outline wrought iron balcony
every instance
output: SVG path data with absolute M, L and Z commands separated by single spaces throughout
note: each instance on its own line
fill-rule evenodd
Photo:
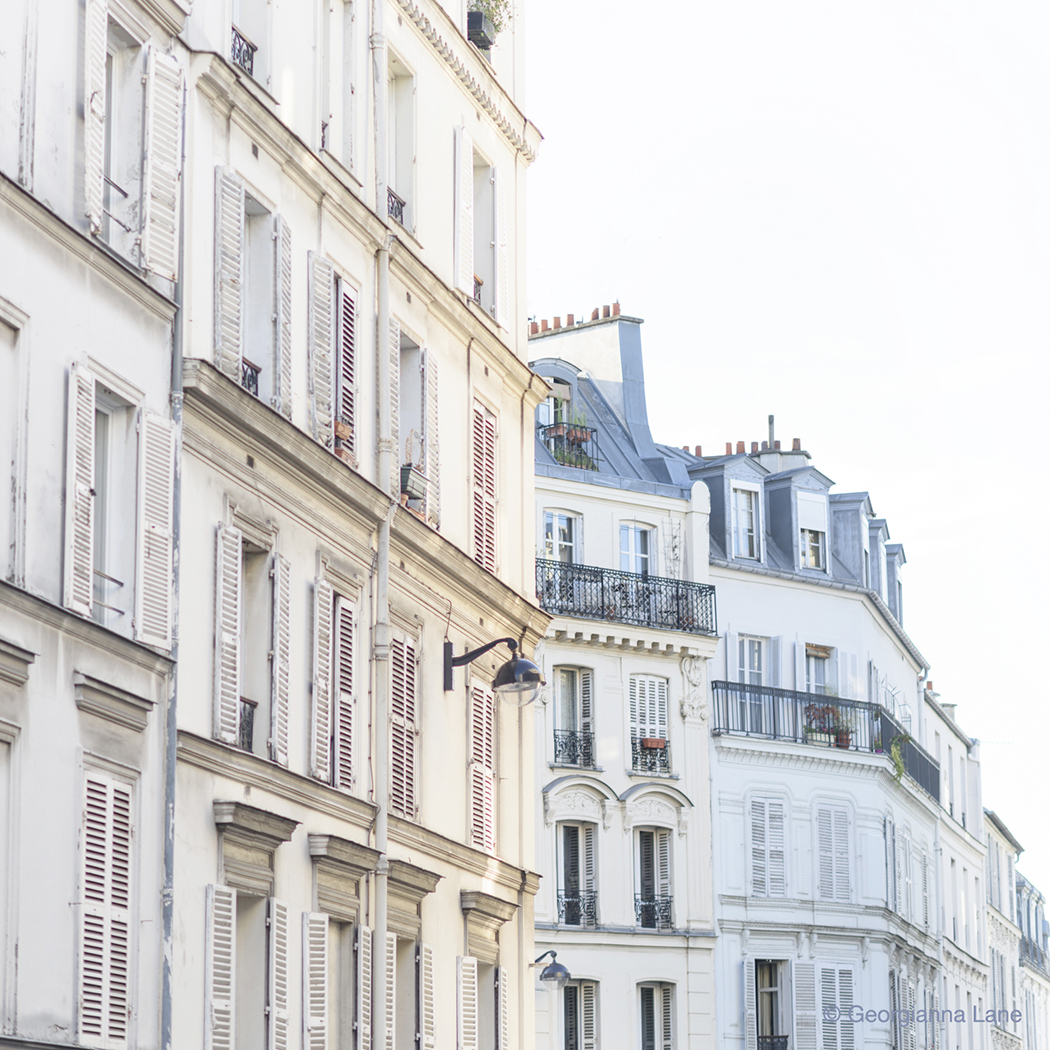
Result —
M 595 428 L 561 422 L 539 427 L 540 437 L 548 451 L 559 464 L 580 469 L 599 470 L 600 461 Z
M 583 733 L 572 730 L 554 730 L 555 753 L 554 758 L 555 764 L 562 765 L 570 765 L 588 768 L 593 767 L 593 733 Z
M 242 696 L 240 700 L 238 735 L 238 747 L 245 751 L 252 752 L 253 746 L 254 716 L 258 703 Z
M 855 700 L 743 683 L 717 681 L 712 683 L 714 707 L 711 733 L 741 735 L 846 750 L 888 754 L 896 765 L 899 756 L 902 772 L 939 803 L 940 772 L 938 764 L 881 705 Z
M 670 765 L 669 742 L 666 738 L 639 738 L 632 736 L 631 742 L 632 758 L 632 772 L 650 775 L 670 774 Z
M 560 924 L 592 928 L 597 925 L 596 908 L 597 897 L 595 893 L 580 894 L 567 894 L 559 892 L 557 896 L 558 912 L 558 920 Z
M 473 281 L 473 298 L 478 306 L 482 306 L 482 288 L 484 281 L 474 274 Z
M 542 609 L 553 614 L 702 634 L 716 634 L 715 589 L 710 585 L 537 558 L 537 596 Z
M 404 226 L 404 216 L 405 202 L 393 189 L 388 186 L 388 215 L 400 224 Z
M 636 922 L 639 927 L 650 929 L 672 929 L 672 908 L 673 898 L 669 896 L 651 896 L 635 895 L 635 906 Z
M 252 44 L 236 27 L 232 27 L 231 56 L 232 62 L 253 77 L 254 57 L 258 49 L 256 45 Z
M 259 397 L 259 380 L 261 368 L 242 358 L 241 369 L 241 386 L 254 396 Z
M 788 1050 L 789 1044 L 789 1036 L 785 1035 L 757 1035 L 758 1041 L 757 1050 Z
M 1045 975 L 1050 976 L 1050 965 L 1048 965 L 1048 953 L 1040 948 L 1037 943 L 1028 937 L 1022 936 L 1020 940 L 1020 960 L 1022 964 L 1030 966 L 1039 970 Z

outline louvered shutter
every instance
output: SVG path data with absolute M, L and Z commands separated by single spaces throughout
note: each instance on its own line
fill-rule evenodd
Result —
M 597 985 L 591 981 L 580 984 L 582 1044 L 581 1050 L 598 1050 L 597 1036 Z
M 474 208 L 474 169 L 472 137 L 465 127 L 457 127 L 456 132 L 456 153 L 455 204 L 456 214 L 455 259 L 456 287 L 469 296 L 473 297 L 474 259 L 474 236 L 473 232 Z
M 420 943 L 418 950 L 419 975 L 418 980 L 420 1001 L 419 1008 L 419 1042 L 423 1050 L 432 1050 L 436 1045 L 436 1024 L 434 982 L 434 949 L 426 943 Z
M 496 280 L 496 285 L 494 297 L 495 317 L 497 324 L 504 328 L 509 328 L 510 300 L 507 220 L 507 187 L 498 170 L 493 169 L 494 195 L 495 199 L 493 244 L 494 248 L 494 273 Z
M 280 214 L 273 217 L 274 255 L 274 287 L 273 292 L 274 314 L 274 373 L 277 379 L 270 402 L 287 419 L 292 419 L 292 255 L 290 229 L 285 219 Z
M 235 1030 L 236 924 L 236 890 L 225 886 L 209 885 L 207 889 L 207 918 L 205 972 L 206 993 L 205 1014 L 205 1050 L 236 1050 Z
M 561 889 L 566 897 L 576 897 L 580 891 L 580 881 L 579 828 L 575 825 L 567 825 L 562 826 L 562 884 Z
M 826 807 L 817 808 L 818 869 L 818 898 L 822 900 L 835 900 L 835 864 L 833 811 Z
M 166 650 L 171 649 L 173 512 L 175 434 L 173 422 L 163 417 L 149 413 L 141 413 L 140 423 L 138 538 L 138 584 L 136 593 L 135 633 L 138 640 Z
M 769 639 L 769 649 L 770 651 L 769 662 L 770 671 L 768 684 L 773 687 L 779 688 L 781 684 L 783 672 L 782 667 L 782 639 L 779 635 Z
M 767 800 L 754 798 L 751 801 L 751 842 L 752 864 L 752 893 L 756 896 L 767 896 L 769 883 L 768 860 Z
M 289 1021 L 289 909 L 285 902 L 273 897 L 269 899 L 268 916 L 269 925 L 268 934 L 268 1050 L 289 1050 L 290 1044 Z
M 236 383 L 241 384 L 241 364 L 243 344 L 244 240 L 245 192 L 243 183 L 237 175 L 216 167 L 215 291 L 215 307 L 214 330 L 216 367 Z
M 914 902 L 912 842 L 910 835 L 904 835 L 903 840 L 904 899 L 903 917 L 910 921 L 912 919 Z
M 840 681 L 839 686 L 839 695 L 846 698 L 859 699 L 860 687 L 858 669 L 858 658 L 856 653 L 837 650 Z
M 908 980 L 905 986 L 907 1000 L 905 1006 L 909 1013 L 909 1018 L 913 1019 L 916 1007 L 916 986 L 914 981 Z M 916 1050 L 916 1040 L 915 1025 L 912 1019 L 908 1024 L 904 1026 L 905 1040 L 905 1050 Z
M 821 968 L 820 975 L 821 1008 L 822 1018 L 822 1050 L 842 1050 L 839 1038 L 838 1012 L 840 1005 L 838 997 L 837 976 L 835 969 Z
M 217 533 L 216 606 L 215 629 L 216 640 L 213 735 L 218 739 L 234 745 L 238 742 L 240 694 L 241 601 L 242 577 L 242 534 L 236 527 L 220 524 Z
M 890 970 L 889 975 L 890 1010 L 891 1046 L 892 1050 L 900 1050 L 900 1022 L 898 1002 L 898 978 L 895 971 Z
M 660 830 L 655 833 L 656 863 L 656 889 L 658 898 L 670 899 L 672 894 L 671 875 L 671 832 L 667 830 Z
M 64 605 L 85 616 L 91 616 L 94 590 L 94 551 L 95 417 L 96 407 L 94 374 L 74 362 L 69 373 L 65 509 Z
M 654 898 L 656 891 L 656 880 L 654 846 L 654 831 L 640 831 L 638 839 L 639 859 L 639 886 L 641 898 L 649 902 Z
M 331 780 L 331 750 L 332 706 L 331 697 L 333 589 L 324 578 L 316 578 L 314 588 L 315 607 L 314 614 L 313 713 L 311 739 L 311 775 L 324 781 Z
M 424 350 L 423 355 L 423 440 L 424 472 L 427 478 L 424 512 L 426 519 L 436 527 L 440 527 L 440 471 L 438 409 L 438 369 L 436 356 L 432 350 Z
M 303 1000 L 304 1050 L 327 1050 L 328 1006 L 328 915 L 321 913 L 303 913 Z
M 907 890 L 904 875 L 905 858 L 904 853 L 904 842 L 905 836 L 894 834 L 895 848 L 895 870 L 896 904 L 897 913 L 903 916 L 906 914 L 908 906 L 907 897 Z
M 922 901 L 922 917 L 924 928 L 928 929 L 930 914 L 928 860 L 928 854 L 923 849 L 921 861 Z
M 778 799 L 770 799 L 766 802 L 768 826 L 767 846 L 768 894 L 772 897 L 783 897 L 786 891 L 785 848 L 785 818 L 784 803 Z
M 593 673 L 589 670 L 583 669 L 578 672 L 578 676 L 580 695 L 580 732 L 584 739 L 584 745 L 591 754 L 593 760 L 592 746 L 588 740 L 593 732 Z
M 510 979 L 506 967 L 494 967 L 496 1050 L 510 1050 L 509 1016 Z
M 105 141 L 106 115 L 106 70 L 108 27 L 108 5 L 106 0 L 85 0 L 85 15 L 84 93 L 83 100 L 85 131 L 84 151 L 85 155 L 85 209 L 91 233 L 99 234 L 102 228 L 104 199 Z
M 372 1008 L 372 930 L 360 924 L 357 931 L 356 1014 L 355 1028 L 356 1032 L 356 1050 L 371 1050 L 372 1046 L 371 1026 Z
M 744 1025 L 746 1050 L 756 1050 L 757 1044 L 757 1008 L 755 960 L 747 958 L 743 961 L 744 998 Z
M 394 639 L 391 644 L 392 701 L 391 706 L 391 804 L 395 812 L 409 819 L 415 819 L 415 683 L 416 671 L 414 646 L 406 640 Z
M 470 768 L 472 808 L 472 843 L 479 848 L 490 851 L 494 848 L 495 828 L 495 738 L 494 707 L 492 693 L 476 685 L 471 691 L 471 716 L 472 750 Z
M 386 935 L 385 972 L 386 977 L 385 1000 L 385 1042 L 386 1050 L 394 1050 L 395 1046 L 396 1022 L 396 983 L 397 961 L 397 935 L 389 932 Z
M 740 658 L 739 647 L 739 635 L 732 631 L 727 631 L 726 638 L 726 677 L 729 682 L 736 682 L 744 680 L 742 674 L 744 663 Z
M 895 857 L 896 853 L 894 824 L 889 818 L 885 818 L 884 827 L 886 881 L 887 909 L 896 910 L 897 906 L 896 877 L 896 866 Z
M 171 280 L 177 279 L 180 200 L 182 118 L 183 89 L 181 68 L 175 58 L 151 47 L 149 51 L 145 114 L 144 182 L 142 193 L 144 212 L 142 227 L 142 258 L 146 269 Z
M 482 406 L 475 403 L 473 415 L 473 494 L 474 558 L 481 566 L 491 572 L 496 572 L 496 538 L 495 509 L 496 499 L 495 452 L 496 436 L 495 418 Z
M 320 253 L 312 251 L 308 253 L 309 282 L 308 351 L 308 366 L 310 382 L 311 418 L 314 439 L 330 450 L 334 442 L 333 421 L 333 307 L 334 271 L 331 263 Z
M 852 1011 L 854 1003 L 854 978 L 852 969 L 839 969 L 838 974 L 838 994 L 840 1010 L 839 1029 L 839 1044 L 842 1050 L 854 1050 L 855 1045 L 854 1030 L 854 1022 L 852 1018 Z
M 272 579 L 272 642 L 271 665 L 271 712 L 270 745 L 271 757 L 280 765 L 288 766 L 289 756 L 290 653 L 290 601 L 291 577 L 289 562 L 280 555 L 274 555 L 271 571 Z
M 353 760 L 353 641 L 354 637 L 352 604 L 341 596 L 336 599 L 336 613 L 335 624 L 336 632 L 335 651 L 336 663 L 335 680 L 336 690 L 335 694 L 334 769 L 334 782 L 336 786 L 349 790 L 354 786 Z
M 132 859 L 131 790 L 99 775 L 89 774 L 87 778 L 82 841 L 83 860 L 79 1000 L 79 1029 L 82 1042 L 115 1050 L 127 1047 L 131 1005 L 130 992 L 131 921 L 130 910 Z
M 641 988 L 641 1020 L 642 1050 L 657 1050 L 656 1043 L 656 1030 L 657 1026 L 655 989 L 650 986 Z
M 660 1050 L 674 1050 L 673 1033 L 673 988 L 669 985 L 663 985 L 660 990 L 661 994 L 661 1007 Z
M 356 292 L 346 281 L 340 280 L 339 287 L 337 391 L 339 421 L 349 427 L 349 436 L 341 438 L 341 446 L 353 459 L 356 448 Z
M 794 976 L 795 1028 L 797 1050 L 817 1050 L 817 1029 L 815 975 L 815 966 L 810 963 L 796 963 L 793 968 Z
M 849 814 L 845 808 L 834 808 L 833 813 L 832 830 L 835 873 L 834 894 L 836 900 L 847 902 L 851 899 L 850 874 L 849 824 Z
M 795 654 L 795 687 L 796 691 L 806 691 L 807 687 L 806 678 L 806 650 L 805 643 L 797 640 L 794 644 Z
M 582 892 L 587 895 L 596 895 L 596 826 L 588 825 L 583 828 L 582 857 Z
M 632 740 L 638 739 L 643 735 L 641 731 L 641 713 L 638 692 L 638 679 L 632 675 L 629 680 L 629 710 L 630 732 Z
M 939 997 L 939 993 L 935 990 L 932 994 L 932 1002 L 934 1014 L 934 1019 L 931 1025 L 931 1043 L 930 1050 L 938 1050 L 942 1044 L 941 1027 L 941 1017 Z
M 391 460 L 390 495 L 396 500 L 400 498 L 401 487 L 400 478 L 400 466 L 408 460 L 400 446 L 400 351 L 401 337 L 400 322 L 392 316 L 389 321 L 388 333 L 390 417 L 392 451 Z
M 457 957 L 457 1050 L 479 1050 L 478 1031 L 478 968 L 477 959 L 472 957 Z

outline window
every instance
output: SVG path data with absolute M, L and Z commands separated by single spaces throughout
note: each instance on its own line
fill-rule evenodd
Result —
M 650 570 L 650 553 L 653 530 L 641 525 L 629 524 L 620 524 L 620 567 L 622 571 L 648 575 Z
M 754 559 L 759 559 L 758 522 L 758 493 L 754 490 L 733 487 L 732 493 L 733 535 L 733 556 Z
M 563 1050 L 596 1050 L 598 1043 L 597 1020 L 597 1005 L 598 985 L 594 982 L 573 982 L 565 986 L 563 993 Z
M 392 679 L 391 702 L 391 807 L 394 813 L 410 820 L 416 820 L 418 809 L 416 786 L 416 642 L 402 635 L 391 640 L 391 673 Z
M 593 672 L 588 669 L 556 668 L 553 673 L 555 696 L 555 764 L 592 767 L 594 763 L 592 719 L 593 701 Z
M 668 708 L 668 683 L 666 679 L 648 675 L 631 675 L 629 685 L 629 710 L 633 768 L 636 772 L 669 773 Z
M 22 516 L 21 506 L 25 486 L 21 463 L 24 459 L 19 422 L 19 407 L 22 402 L 21 385 L 22 363 L 26 360 L 21 330 L 5 322 L 0 314 L 0 488 L 13 503 L 0 513 L 0 579 L 15 580 L 19 575 L 16 565 L 23 544 L 19 543 L 19 520 Z
M 566 925 L 592 927 L 596 924 L 597 895 L 596 890 L 596 842 L 597 830 L 594 825 L 562 824 L 558 826 L 558 921 Z
M 763 685 L 764 662 L 763 653 L 766 644 L 765 639 L 740 636 L 739 641 L 739 660 L 740 682 L 759 686 Z
M 852 969 L 820 967 L 821 1020 L 823 1047 L 849 1047 L 854 1045 L 854 1022 L 850 1020 L 854 1001 L 854 977 Z M 908 1004 L 902 1004 L 901 1008 L 908 1009 Z
M 851 898 L 850 848 L 849 833 L 849 811 L 844 807 L 819 805 L 816 810 L 817 840 L 817 872 L 818 878 L 817 895 L 820 900 L 848 902 Z
M 314 585 L 314 664 L 312 694 L 310 767 L 312 776 L 352 792 L 356 781 L 355 758 L 355 669 L 354 665 L 355 629 L 355 605 L 351 599 L 335 592 L 325 577 L 318 577 Z
M 497 436 L 496 417 L 480 403 L 475 402 L 473 412 L 473 512 L 474 558 L 481 566 L 491 572 L 496 572 L 496 495 L 497 491 L 496 468 L 496 442 Z
M 787 999 L 783 987 L 786 977 L 786 966 L 783 962 L 759 960 L 754 962 L 755 972 L 756 1012 L 757 1033 L 761 1050 L 776 1050 L 777 1038 L 790 1033 L 790 1026 L 785 1014 L 785 1004 Z
M 471 756 L 469 766 L 471 801 L 471 841 L 474 846 L 490 852 L 495 849 L 496 821 L 496 769 L 497 725 L 494 694 L 489 689 L 475 685 L 471 691 Z
M 573 515 L 556 511 L 546 511 L 544 517 L 544 557 L 549 560 L 554 560 L 566 563 L 576 563 L 577 545 L 579 538 L 579 525 L 580 519 Z
M 830 672 L 830 664 L 831 648 L 807 643 L 805 649 L 806 691 L 820 695 L 836 695 Z
M 827 524 L 827 498 L 822 494 L 807 492 L 798 492 L 797 497 L 798 522 L 800 530 L 800 563 L 803 568 L 827 570 L 826 546 Z
M 355 37 L 355 4 L 346 0 L 335 0 L 325 12 L 321 83 L 322 96 L 319 145 L 342 163 L 348 171 L 354 172 L 356 62 Z
M 231 61 L 269 89 L 272 85 L 271 75 L 272 63 L 270 40 L 270 23 L 269 4 L 264 0 L 232 0 Z
M 753 797 L 750 804 L 751 825 L 751 885 L 752 895 L 762 897 L 783 897 L 786 891 L 785 846 L 785 805 L 782 799 L 762 797 Z
M 669 929 L 673 928 L 671 873 L 671 832 L 663 829 L 643 830 L 636 831 L 636 887 L 635 908 L 637 925 L 642 928 Z
M 806 529 L 801 529 L 801 564 L 803 568 L 825 569 L 825 533 Z
M 389 216 L 411 231 L 415 224 L 412 212 L 415 166 L 414 109 L 415 86 L 414 77 L 400 58 L 390 52 L 389 58 L 387 143 L 389 152 L 387 176 L 388 190 L 387 209 Z
M 639 987 L 640 1009 L 640 1050 L 675 1050 L 673 1006 L 674 1002 L 673 986 L 668 984 L 646 984 Z
M 572 390 L 571 386 L 561 380 L 551 377 L 542 377 L 552 388 L 552 393 L 537 409 L 537 420 L 539 426 L 548 426 L 556 424 L 566 424 L 571 422 L 571 398 Z

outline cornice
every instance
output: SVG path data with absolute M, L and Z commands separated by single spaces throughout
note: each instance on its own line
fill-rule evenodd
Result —
M 615 651 L 621 655 L 631 653 L 639 655 L 665 657 L 676 662 L 686 655 L 714 658 L 719 640 L 718 635 L 695 635 L 687 632 L 645 628 L 612 621 L 552 616 L 547 641 L 562 644 L 602 648 Z
M 496 930 L 515 915 L 519 905 L 505 902 L 494 896 L 478 891 L 460 891 L 461 908 L 467 915 L 469 920 L 474 920 L 492 929 Z
M 401 896 L 410 899 L 417 905 L 426 896 L 435 890 L 442 876 L 406 862 L 392 859 L 389 862 L 388 885 Z
M 276 849 L 281 843 L 289 841 L 300 822 L 237 801 L 215 800 L 212 805 L 215 824 L 224 832 L 235 832 L 241 837 L 271 851 Z
M 308 839 L 308 849 L 311 857 L 316 860 L 324 859 L 335 864 L 344 869 L 356 880 L 375 872 L 381 854 L 372 848 L 335 836 L 323 834 L 309 834 Z
M 175 36 L 182 31 L 186 18 L 189 13 L 189 7 L 178 0 L 134 0 L 134 4 L 147 14 L 160 28 L 171 36 Z M 130 0 L 123 0 L 126 5 Z
M 154 706 L 152 701 L 82 673 L 75 670 L 73 677 L 75 702 L 78 708 L 110 722 L 141 732 L 146 727 L 149 714 Z
M 0 679 L 17 687 L 25 684 L 28 679 L 30 665 L 35 662 L 36 654 L 0 638 Z

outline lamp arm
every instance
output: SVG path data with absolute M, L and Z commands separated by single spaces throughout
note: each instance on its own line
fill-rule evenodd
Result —
M 509 638 L 503 638 L 492 641 L 483 646 L 457 657 L 451 658 L 451 667 L 458 667 L 465 666 L 494 648 L 500 644 L 507 644 L 509 648 L 513 651 L 517 649 L 517 643 L 515 639 Z
M 553 950 L 549 950 L 544 953 L 534 961 L 533 966 L 537 965 L 549 956 L 556 959 L 557 952 Z

